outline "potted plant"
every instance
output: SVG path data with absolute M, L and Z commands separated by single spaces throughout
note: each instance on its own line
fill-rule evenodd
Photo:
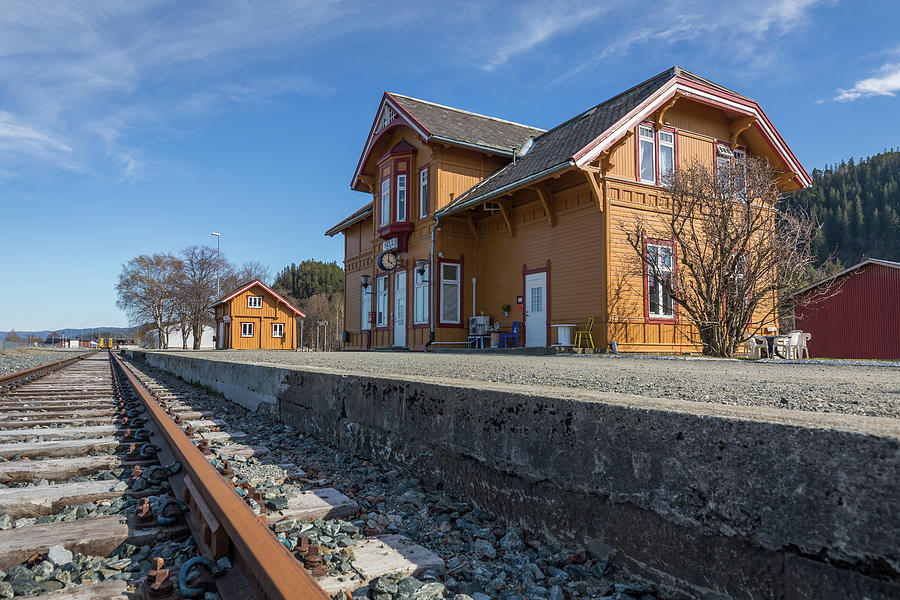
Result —
M 505 304 L 501 307 L 506 319 L 510 316 L 511 307 L 509 304 Z

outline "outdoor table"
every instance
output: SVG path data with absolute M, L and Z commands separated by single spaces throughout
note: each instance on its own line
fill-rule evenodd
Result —
M 577 324 L 555 324 L 550 326 L 556 328 L 557 328 L 557 337 L 558 343 L 553 345 L 559 347 L 565 347 L 572 346 L 572 333 Z
M 779 358 L 786 359 L 787 357 L 778 352 L 777 347 L 775 344 L 775 340 L 780 338 L 787 339 L 791 336 L 785 335 L 767 335 L 762 337 L 766 338 L 767 344 L 769 357 L 779 356 Z

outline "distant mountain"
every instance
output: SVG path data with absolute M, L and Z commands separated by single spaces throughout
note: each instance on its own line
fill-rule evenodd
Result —
M 16 330 L 17 335 L 23 339 L 29 336 L 37 336 L 43 340 L 49 335 L 54 332 L 61 334 L 65 333 L 66 338 L 78 338 L 84 336 L 84 339 L 88 339 L 100 332 L 103 334 L 98 337 L 130 337 L 137 327 L 101 327 L 97 328 L 68 328 L 53 330 L 25 331 Z M 9 331 L 0 331 L 0 340 L 4 340 Z
M 813 219 L 821 223 L 822 227 L 814 242 L 814 251 L 821 264 L 833 251 L 846 267 L 855 264 L 865 258 L 873 258 L 900 261 L 900 166 L 900 152 L 892 149 L 857 162 L 852 159 L 839 165 L 826 166 L 824 170 L 815 169 L 812 174 L 814 184 L 809 188 L 792 194 L 788 201 L 806 210 Z

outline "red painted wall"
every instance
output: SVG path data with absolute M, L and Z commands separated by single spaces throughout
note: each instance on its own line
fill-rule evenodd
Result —
M 807 306 L 796 306 L 796 328 L 812 334 L 808 346 L 811 358 L 839 358 L 900 359 L 900 269 L 869 263 L 859 270 L 840 278 L 840 292 L 834 297 L 818 301 Z M 815 288 L 800 297 L 816 292 Z

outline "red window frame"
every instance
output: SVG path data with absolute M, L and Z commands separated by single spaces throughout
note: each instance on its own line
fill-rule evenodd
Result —
M 672 298 L 673 312 L 672 316 L 658 315 L 650 314 L 649 279 L 649 268 L 645 259 L 642 259 L 643 273 L 644 310 L 645 322 L 664 323 L 675 323 L 679 322 L 680 313 L 678 304 L 676 300 Z M 649 244 L 661 246 L 670 246 L 672 254 L 672 277 L 677 283 L 678 273 L 677 246 L 676 240 L 671 240 L 654 238 L 650 238 L 645 235 L 643 239 L 642 249 L 643 257 L 647 257 L 647 247 Z

